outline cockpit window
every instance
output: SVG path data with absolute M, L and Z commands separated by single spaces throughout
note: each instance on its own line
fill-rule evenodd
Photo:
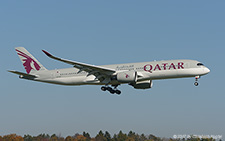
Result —
M 198 63 L 197 66 L 204 66 L 204 64 L 200 63 Z

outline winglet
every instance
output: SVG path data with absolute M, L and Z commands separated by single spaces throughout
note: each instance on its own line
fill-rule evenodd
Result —
M 42 50 L 47 56 L 52 57 L 52 55 L 46 51 L 44 50 Z

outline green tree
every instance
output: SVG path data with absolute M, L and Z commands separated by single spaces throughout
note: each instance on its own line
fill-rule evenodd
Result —
M 96 134 L 95 140 L 98 141 L 107 141 L 107 140 L 104 136 L 103 132 L 100 130 L 98 134 L 97 136 Z
M 150 134 L 148 138 L 150 140 L 158 141 L 157 140 L 159 139 L 157 137 L 151 134 Z
M 23 139 L 25 140 L 23 141 L 33 141 L 33 137 L 30 135 L 24 135 Z
M 127 139 L 127 135 L 125 134 L 120 130 L 120 131 L 117 138 L 118 140 L 119 141 L 125 141 Z
M 54 134 L 50 136 L 52 137 L 50 138 L 57 137 L 56 134 Z
M 143 134 L 141 134 L 140 138 L 139 136 L 139 141 L 143 141 L 147 140 L 146 136 Z
M 50 141 L 58 141 L 58 136 L 57 138 L 56 134 L 53 134 L 52 136 L 51 134 Z
M 107 131 L 106 130 L 104 137 L 105 137 L 107 141 L 111 141 L 111 136 L 109 132 Z
M 129 130 L 128 136 L 130 140 L 132 139 L 136 141 L 139 141 L 139 137 L 134 133 L 136 132 L 130 131 Z
M 128 134 L 128 137 L 134 137 L 135 136 L 135 132 L 130 131 Z
M 118 135 L 114 134 L 112 140 L 113 141 L 117 141 L 117 136 Z
M 85 132 L 83 132 L 83 136 L 86 137 L 86 141 L 90 141 L 91 139 L 90 134 Z

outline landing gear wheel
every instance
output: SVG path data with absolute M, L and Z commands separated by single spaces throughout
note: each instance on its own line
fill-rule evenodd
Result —
M 119 95 L 121 94 L 121 91 L 120 90 L 116 90 L 115 93 Z
M 112 89 L 113 90 L 108 91 L 112 94 L 114 94 L 116 91 Z
M 113 88 L 112 88 L 107 85 L 106 86 L 102 86 L 101 89 L 103 91 L 108 91 L 112 94 L 116 94 L 115 93 L 119 95 L 121 94 L 121 91 L 116 89 L 116 87 L 119 85 L 117 85 Z
M 107 87 L 107 89 L 110 93 L 113 89 L 111 87 Z
M 194 85 L 197 86 L 199 85 L 198 82 L 195 82 Z
M 101 88 L 102 91 L 106 91 L 107 89 L 107 87 L 103 86 Z

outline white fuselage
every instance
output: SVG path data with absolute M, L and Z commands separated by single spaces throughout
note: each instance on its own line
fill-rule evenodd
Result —
M 101 91 L 108 91 L 113 94 L 121 94 L 121 91 L 117 89 L 118 85 L 123 84 L 128 84 L 132 86 L 136 89 L 147 89 L 152 88 L 153 84 L 152 80 L 163 79 L 181 78 L 188 77 L 195 77 L 195 81 L 194 85 L 198 87 L 198 80 L 201 76 L 206 74 L 211 71 L 201 63 L 197 61 L 193 60 L 171 60 L 159 61 L 136 63 L 122 64 L 108 65 L 98 66 L 79 62 L 61 58 L 55 56 L 44 50 L 42 50 L 47 56 L 53 59 L 73 66 L 73 68 L 64 69 L 48 70 L 33 56 L 23 47 L 16 47 L 15 49 L 27 73 L 11 70 L 9 72 L 19 75 L 20 78 L 25 79 L 42 82 L 54 84 L 65 85 L 106 85 L 101 87 Z
M 155 61 L 151 62 L 133 63 L 125 64 L 107 65 L 101 66 L 108 68 L 116 70 L 116 72 L 111 76 L 115 75 L 120 72 L 124 72 L 133 71 L 137 72 L 138 77 L 137 78 L 137 82 L 148 80 L 166 79 L 177 78 L 190 77 L 201 76 L 206 74 L 210 72 L 210 70 L 202 64 L 200 62 L 193 60 L 168 60 L 164 61 Z M 86 72 L 79 69 L 74 68 L 70 68 L 66 69 L 62 69 L 50 70 L 39 71 L 34 74 L 37 77 L 31 80 L 55 84 L 66 85 L 102 85 L 109 84 L 118 85 L 123 83 L 116 81 L 114 81 L 110 80 L 110 78 L 104 79 L 106 80 L 101 81 L 94 75 Z M 26 77 L 21 76 L 21 78 L 25 78 L 26 80 Z

